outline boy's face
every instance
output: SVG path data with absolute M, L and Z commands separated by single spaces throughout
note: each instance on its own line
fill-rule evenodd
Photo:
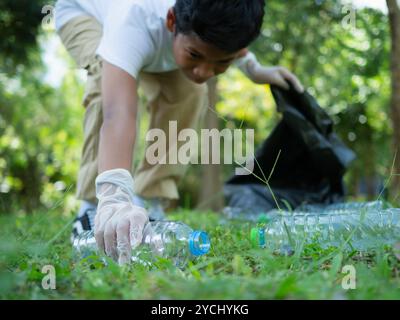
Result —
M 234 53 L 227 53 L 214 46 L 203 41 L 198 37 L 194 35 L 187 35 L 179 33 L 174 37 L 173 46 L 173 53 L 177 64 L 186 76 L 192 81 L 199 84 L 204 83 L 211 78 L 217 75 L 224 73 L 234 61 L 237 58 L 244 55 L 246 49 L 244 49 Z M 172 9 L 170 9 L 167 18 L 167 29 L 175 34 L 175 17 Z

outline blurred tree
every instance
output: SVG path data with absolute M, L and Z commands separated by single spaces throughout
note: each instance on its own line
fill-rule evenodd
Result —
M 392 108 L 390 113 L 390 64 L 388 59 L 390 52 L 390 34 L 388 17 L 379 11 L 368 9 L 358 11 L 340 1 L 314 0 L 269 0 L 262 34 L 251 48 L 265 65 L 284 65 L 294 72 L 335 120 L 337 130 L 344 140 L 355 150 L 359 157 L 351 169 L 347 178 L 353 195 L 358 196 L 360 181 L 365 180 L 369 196 L 374 196 L 376 175 L 387 176 L 393 157 L 390 147 L 392 129 L 388 124 L 392 120 L 395 140 L 400 137 L 397 117 L 399 87 L 393 89 Z M 84 110 L 81 106 L 82 87 L 71 68 L 59 90 L 42 83 L 45 70 L 36 42 L 43 34 L 40 27 L 43 16 L 41 9 L 45 1 L 21 0 L 3 0 L 0 4 L 0 86 L 0 212 L 8 211 L 13 202 L 30 210 L 41 204 L 51 207 L 67 188 L 75 183 L 77 167 L 79 163 L 81 140 L 81 123 Z M 233 69 L 219 79 L 218 88 L 221 97 L 215 107 L 221 115 L 218 125 L 212 117 L 208 125 L 231 129 L 243 127 L 255 128 L 256 143 L 262 143 L 279 119 L 271 96 L 264 86 L 255 86 L 238 71 Z M 196 169 L 195 173 L 202 172 L 202 176 L 193 174 L 188 179 L 192 188 L 183 188 L 182 198 L 209 198 L 214 191 L 198 195 L 198 180 L 202 177 L 211 185 L 211 178 L 217 174 L 210 171 L 205 173 Z M 398 45 L 392 55 L 392 70 L 398 69 L 399 64 L 394 60 L 399 56 Z M 226 176 L 232 174 L 235 165 L 222 167 Z M 393 87 L 400 83 L 398 76 L 392 82 Z M 398 38 L 391 43 L 395 47 L 399 42 Z
M 81 125 L 80 102 L 82 91 L 73 70 L 66 76 L 59 91 L 43 82 L 47 67 L 42 63 L 42 54 L 38 39 L 45 40 L 48 35 L 40 28 L 43 17 L 42 8 L 45 1 L 20 0 L 16 1 L 5 0 L 0 2 L 0 32 L 2 39 L 0 45 L 0 212 L 9 212 L 14 205 L 29 212 L 42 205 L 49 207 L 54 206 L 56 201 L 69 186 L 74 184 L 78 162 Z
M 355 197 L 358 192 L 358 186 L 362 177 L 366 180 L 369 198 L 375 197 L 378 191 L 373 187 L 378 175 L 382 177 L 388 174 L 390 160 L 393 156 L 389 147 L 390 127 L 381 125 L 385 120 L 389 120 L 388 103 L 390 89 L 388 81 L 389 65 L 387 58 L 390 52 L 388 22 L 387 16 L 379 11 L 371 9 L 358 10 L 340 1 L 301 1 L 289 0 L 284 2 L 280 1 L 269 1 L 262 35 L 251 48 L 265 64 L 275 65 L 280 64 L 286 66 L 298 76 L 308 89 L 335 120 L 337 130 L 341 136 L 356 152 L 359 158 L 353 165 L 348 178 Z
M 2 0 L 0 3 L 0 34 L 2 39 L 0 42 L 0 72 L 14 73 L 17 66 L 33 62 L 28 57 L 32 49 L 37 49 L 37 37 L 43 16 L 42 12 L 42 7 L 45 1 L 43 0 Z
M 389 17 L 391 33 L 391 44 L 392 42 L 391 61 L 392 87 L 391 110 L 392 121 L 394 130 L 393 141 L 393 145 L 394 149 L 397 153 L 396 161 L 394 167 L 396 175 L 393 178 L 393 189 L 397 196 L 400 189 L 400 117 L 400 9 L 398 0 L 387 0 L 387 3 L 389 11 Z
M 65 190 L 75 182 L 80 153 L 81 129 L 82 110 L 81 105 L 82 87 L 78 82 L 73 70 L 69 72 L 58 90 L 43 83 L 40 75 L 40 70 L 32 69 L 16 78 L 0 77 L 0 84 L 0 148 L 0 212 L 9 212 L 15 204 L 29 213 L 43 204 L 49 208 L 55 205 Z

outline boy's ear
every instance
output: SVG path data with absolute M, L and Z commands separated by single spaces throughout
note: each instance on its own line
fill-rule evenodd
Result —
M 176 19 L 174 11 L 172 7 L 168 10 L 166 22 L 166 25 L 167 29 L 171 32 L 175 33 L 176 29 Z

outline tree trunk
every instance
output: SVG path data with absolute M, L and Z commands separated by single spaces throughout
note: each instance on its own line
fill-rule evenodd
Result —
M 200 190 L 197 208 L 202 210 L 209 209 L 216 211 L 220 210 L 223 205 L 223 187 L 221 173 L 221 165 L 217 164 L 210 164 L 208 165 L 202 165 L 202 173 L 200 185 Z M 219 129 L 219 123 L 216 110 L 216 104 L 218 100 L 217 83 L 217 79 L 213 78 L 207 82 L 209 93 L 209 106 L 212 110 L 208 109 L 204 121 L 203 129 Z
M 392 85 L 391 112 L 391 118 L 393 125 L 393 144 L 394 150 L 397 154 L 394 170 L 396 174 L 400 174 L 400 8 L 398 2 L 400 0 L 387 0 L 387 4 L 389 11 L 389 18 L 390 24 L 392 45 L 391 54 L 391 63 Z M 392 194 L 396 196 L 400 189 L 400 176 L 393 176 Z

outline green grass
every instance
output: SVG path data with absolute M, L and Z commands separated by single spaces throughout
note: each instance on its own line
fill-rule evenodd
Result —
M 0 298 L 5 299 L 400 299 L 400 264 L 390 248 L 383 249 L 365 254 L 343 252 L 336 248 L 323 250 L 316 244 L 309 245 L 301 252 L 289 257 L 275 255 L 267 249 L 253 248 L 249 242 L 250 223 L 237 223 L 221 224 L 219 215 L 212 213 L 180 211 L 170 215 L 171 219 L 181 220 L 194 228 L 206 230 L 212 239 L 212 248 L 208 255 L 191 264 L 183 271 L 173 267 L 169 261 L 160 260 L 156 267 L 151 268 L 138 265 L 121 267 L 111 262 L 106 268 L 98 259 L 77 261 L 73 259 L 69 240 L 72 217 L 67 217 L 56 211 L 26 215 L 16 215 L 0 216 Z M 353 290 L 344 290 L 341 285 L 343 276 L 342 267 L 349 264 L 355 267 L 357 274 L 357 288 Z M 56 290 L 46 290 L 42 289 L 42 280 L 45 275 L 41 272 L 44 265 L 54 265 L 56 272 Z

